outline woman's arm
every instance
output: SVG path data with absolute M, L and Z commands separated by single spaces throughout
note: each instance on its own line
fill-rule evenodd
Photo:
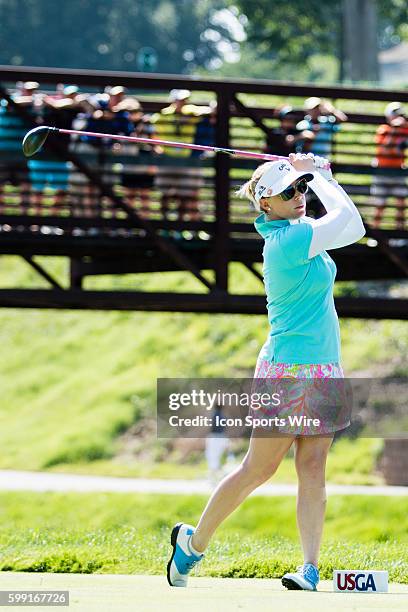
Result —
M 296 170 L 313 173 L 314 178 L 309 184 L 321 201 L 327 212 L 325 216 L 317 220 L 307 218 L 307 222 L 313 229 L 307 257 L 311 258 L 323 251 L 342 247 L 357 241 L 366 233 L 358 210 L 350 199 L 340 186 L 336 187 L 332 183 L 338 184 L 333 179 L 327 159 L 310 153 L 306 155 L 296 154 L 289 154 L 289 160 Z
M 312 222 L 313 232 L 313 236 L 308 256 L 313 257 L 322 251 L 344 247 L 357 241 L 365 235 L 365 229 L 359 212 L 350 198 L 338 183 L 332 178 L 328 181 L 316 171 L 313 179 L 309 184 L 321 201 L 327 212 L 325 216 Z

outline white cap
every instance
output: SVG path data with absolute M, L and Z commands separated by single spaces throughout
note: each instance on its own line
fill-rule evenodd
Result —
M 27 81 L 22 84 L 22 87 L 26 90 L 31 90 L 38 89 L 39 87 L 39 83 L 34 81 Z
M 254 191 L 254 197 L 259 208 L 261 198 L 267 198 L 279 194 L 294 182 L 304 177 L 307 181 L 314 179 L 313 174 L 304 172 L 297 171 L 288 161 L 283 160 L 279 161 L 273 162 L 267 171 L 262 175 L 257 184 Z
M 308 98 L 304 101 L 303 108 L 305 110 L 311 110 L 317 107 L 322 103 L 322 99 L 318 97 L 313 96 Z
M 78 93 L 79 89 L 79 87 L 75 85 L 65 85 L 63 89 L 63 94 L 67 96 L 72 95 Z
M 169 98 L 171 102 L 179 101 L 188 99 L 191 95 L 191 91 L 186 89 L 172 89 L 169 94 Z
M 113 96 L 121 94 L 126 92 L 126 88 L 122 86 L 113 86 L 108 93 Z
M 402 104 L 399 102 L 391 102 L 393 103 L 389 103 L 385 109 L 384 113 L 385 117 L 398 116 L 403 116 L 404 114 L 404 110 Z

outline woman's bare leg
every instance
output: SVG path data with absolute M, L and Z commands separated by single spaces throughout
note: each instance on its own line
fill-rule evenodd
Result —
M 249 448 L 241 464 L 220 482 L 210 498 L 203 512 L 191 541 L 193 548 L 198 552 L 203 552 L 207 546 L 211 537 L 221 522 L 235 510 L 250 493 L 274 474 L 293 442 L 294 437 L 259 437 L 251 436 Z
M 323 527 L 326 504 L 325 469 L 327 456 L 333 439 L 332 437 L 300 437 L 295 440 L 295 462 L 298 478 L 297 518 L 304 556 L 304 562 L 317 566 Z

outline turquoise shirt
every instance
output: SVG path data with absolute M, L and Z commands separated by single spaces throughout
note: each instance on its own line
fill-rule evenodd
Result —
M 269 336 L 260 353 L 260 358 L 275 362 L 295 364 L 321 364 L 335 362 L 340 363 L 340 334 L 338 318 L 333 299 L 333 287 L 337 269 L 335 263 L 326 251 L 309 259 L 308 254 L 313 232 L 311 225 L 306 221 L 300 219 L 292 224 L 287 220 L 270 220 L 262 213 L 255 221 L 255 228 L 265 240 L 263 251 L 263 271 L 267 302 L 268 318 L 271 328 Z

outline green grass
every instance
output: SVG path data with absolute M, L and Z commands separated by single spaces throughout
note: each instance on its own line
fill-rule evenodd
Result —
M 101 475 L 119 477 L 172 479 L 172 478 L 191 479 L 206 478 L 208 471 L 207 465 L 201 455 L 200 459 L 190 463 L 181 463 L 175 460 L 171 460 L 157 462 L 128 460 L 117 458 L 113 460 L 98 460 L 73 464 L 59 464 L 49 469 L 53 472 Z M 383 478 L 376 470 L 376 461 L 383 445 L 382 440 L 368 439 L 356 440 L 341 439 L 334 444 L 329 454 L 327 468 L 327 478 L 330 483 L 356 485 L 374 485 L 383 484 Z M 269 482 L 273 483 L 296 483 L 297 479 L 292 453 L 290 451 L 288 455 L 282 462 L 277 472 Z M 244 451 L 236 453 L 236 463 L 243 457 Z
M 0 569 L 32 572 L 129 573 L 162 574 L 169 554 L 169 534 L 171 526 L 178 520 L 195 523 L 207 499 L 201 496 L 142 495 L 115 494 L 2 493 L 0 497 Z M 331 578 L 332 568 L 366 567 L 390 570 L 390 581 L 408 583 L 408 499 L 402 497 L 397 503 L 391 498 L 332 496 L 329 500 L 321 560 L 322 578 Z M 294 498 L 258 498 L 247 499 L 219 528 L 199 569 L 199 575 L 241 577 L 277 577 L 294 568 L 302 559 L 297 535 Z
M 0 468 L 42 469 L 60 465 L 82 465 L 91 462 L 107 462 L 122 453 L 122 433 L 141 417 L 155 415 L 155 386 L 157 377 L 252 377 L 257 354 L 268 333 L 267 316 L 184 314 L 121 312 L 88 312 L 3 309 L 0 313 L 0 340 L 3 357 L 0 362 L 0 382 L 2 393 L 0 408 Z M 401 321 L 374 321 L 342 320 L 343 361 L 346 374 L 376 366 L 407 373 L 405 358 L 408 346 L 408 324 Z M 86 284 L 88 288 L 129 288 L 151 290 L 201 291 L 198 282 L 182 272 L 154 275 L 128 275 L 121 278 L 89 278 Z M 1 257 L 0 262 L 0 286 L 47 287 L 46 283 L 18 257 Z M 232 290 L 263 293 L 262 284 L 239 264 L 232 266 Z M 165 459 L 166 446 L 163 441 L 152 441 L 148 459 Z M 44 263 L 60 279 L 67 273 L 64 261 L 55 258 Z

